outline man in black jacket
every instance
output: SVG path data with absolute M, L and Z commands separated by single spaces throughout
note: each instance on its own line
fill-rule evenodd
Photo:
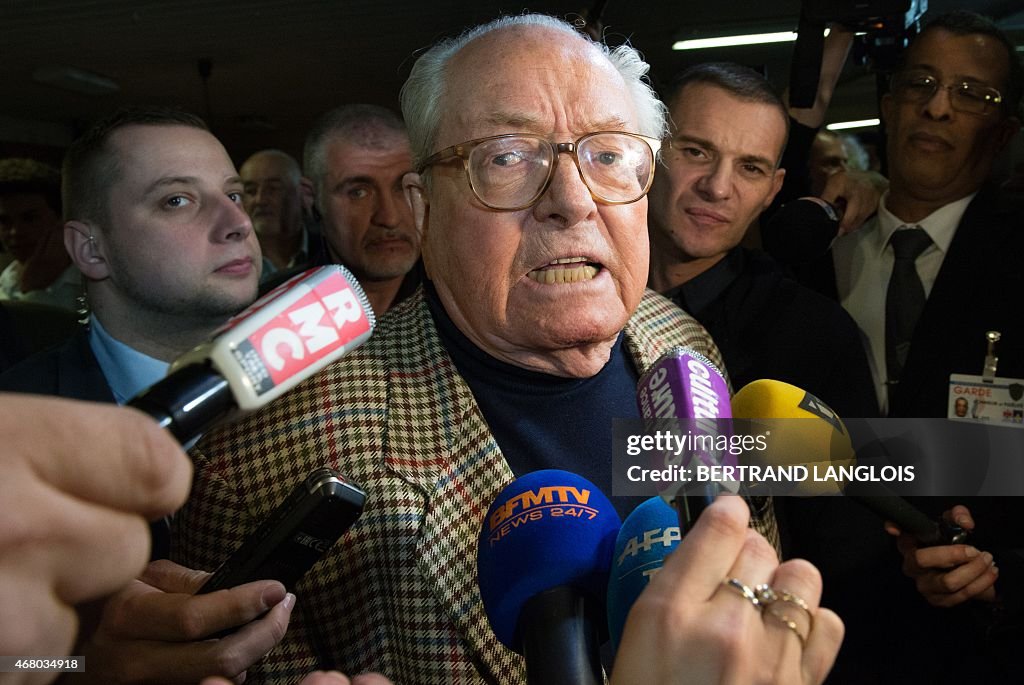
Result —
M 947 417 L 951 374 L 980 374 L 986 357 L 988 331 L 1000 331 L 998 376 L 1024 379 L 1024 323 L 1016 300 L 1024 282 L 1022 271 L 1024 205 L 987 184 L 994 162 L 1020 128 L 1019 113 L 1024 74 L 1013 44 L 991 21 L 960 10 L 933 17 L 907 50 L 881 103 L 887 136 L 890 190 L 881 200 L 877 217 L 859 230 L 838 239 L 825 257 L 807 268 L 803 282 L 839 299 L 862 329 L 882 413 L 893 418 Z M 925 498 L 914 503 L 934 516 L 966 504 L 976 527 L 976 544 L 920 549 L 907 538 L 900 539 L 905 571 L 920 593 L 905 583 L 901 594 L 876 599 L 891 606 L 895 621 L 878 622 L 883 644 L 899 644 L 889 672 L 894 680 L 905 682 L 1019 682 L 1024 676 L 1016 652 L 1021 640 L 1024 519 L 1017 497 L 969 498 Z M 904 238 L 920 235 L 919 248 L 900 258 Z M 915 308 L 901 304 L 910 291 L 917 291 Z M 963 445 L 965 452 L 978 451 L 977 446 Z
M 667 99 L 674 127 L 649 195 L 649 223 L 652 243 L 650 286 L 667 295 L 704 325 L 719 346 L 735 388 L 762 377 L 785 381 L 817 395 L 843 416 L 869 417 L 877 414 L 866 361 L 852 320 L 838 305 L 789 279 L 769 256 L 739 246 L 744 234 L 779 191 L 785 171 L 777 167 L 786 138 L 788 112 L 767 81 L 753 70 L 733 64 L 702 64 L 681 74 Z
M 180 111 L 148 108 L 120 110 L 97 124 L 71 146 L 65 160 L 63 178 L 65 246 L 86 279 L 91 313 L 89 328 L 81 330 L 62 347 L 35 355 L 0 376 L 0 390 L 43 394 L 121 404 L 164 376 L 171 360 L 208 338 L 227 318 L 252 302 L 256 295 L 261 255 L 251 224 L 241 205 L 242 184 L 226 151 L 200 119 Z M 161 559 L 160 542 L 167 543 L 166 521 L 153 523 L 154 560 L 130 586 L 105 600 L 98 625 L 90 625 L 78 653 L 88 656 L 89 669 L 82 682 L 120 683 L 153 682 L 160 679 L 194 683 L 209 673 L 237 677 L 281 639 L 289 620 L 294 599 L 279 582 L 258 581 L 221 593 L 193 596 L 206 575 Z M 211 635 L 236 626 L 242 629 L 218 640 L 206 639 Z

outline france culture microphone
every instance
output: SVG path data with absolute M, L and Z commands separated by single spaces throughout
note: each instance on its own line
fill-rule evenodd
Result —
M 618 648 L 627 617 L 633 604 L 650 581 L 651 577 L 660 570 L 666 557 L 679 545 L 681 538 L 678 516 L 675 510 L 660 497 L 652 497 L 639 505 L 624 521 L 615 543 L 607 595 L 607 611 L 609 632 L 614 648 Z
M 728 386 L 720 370 L 702 354 L 688 348 L 674 347 L 664 354 L 640 377 L 637 388 L 637 401 L 642 419 L 649 422 L 661 419 L 685 420 L 695 433 L 717 437 L 722 425 L 719 419 L 728 419 L 732 417 Z M 672 501 L 679 513 L 679 521 L 684 533 L 690 529 L 700 514 L 728 484 L 707 481 L 696 494 L 689 487 L 684 491 L 680 482 L 659 493 L 667 501 Z M 735 458 L 715 450 L 707 451 L 696 450 L 683 453 L 681 458 L 688 461 L 680 466 L 693 468 L 698 460 L 709 466 L 719 466 L 725 461 L 735 464 Z
M 853 468 L 857 463 L 857 456 L 848 429 L 838 415 L 822 401 L 807 391 L 780 381 L 764 379 L 751 382 L 734 395 L 732 405 L 735 418 L 749 419 L 785 419 L 771 422 L 770 449 L 759 457 L 772 466 L 797 465 L 817 465 Z M 959 528 L 935 521 L 881 483 L 863 483 L 834 481 L 816 482 L 809 478 L 803 481 L 796 493 L 803 495 L 843 494 L 871 510 L 881 518 L 892 522 L 926 546 L 959 542 L 966 538 Z
M 605 596 L 615 537 L 621 522 L 609 499 L 586 479 L 562 470 L 542 470 L 527 474 L 509 484 L 496 498 L 485 516 L 478 542 L 478 580 L 485 611 L 494 632 L 501 643 L 525 657 L 528 685 L 597 685 L 603 682 L 599 651 L 605 624 Z
M 365 342 L 371 336 L 376 320 L 364 292 L 353 275 L 341 265 L 331 265 L 304 272 L 273 290 L 227 322 L 211 339 L 186 353 L 173 363 L 166 377 L 127 403 L 151 416 L 185 445 L 232 412 L 247 413 L 266 405 L 327 365 Z

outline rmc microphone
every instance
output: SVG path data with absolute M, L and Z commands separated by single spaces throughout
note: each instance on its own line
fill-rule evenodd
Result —
M 605 625 L 605 596 L 613 546 L 621 522 L 609 499 L 586 479 L 562 470 L 542 470 L 527 474 L 509 484 L 497 497 L 486 514 L 479 537 L 477 562 L 479 586 L 486 614 L 497 638 L 506 646 L 525 657 L 528 685 L 598 685 L 603 682 L 599 648 Z
M 686 420 L 688 425 L 706 435 L 718 436 L 722 425 L 719 419 L 730 419 L 732 415 L 728 387 L 721 371 L 703 355 L 689 348 L 674 347 L 660 357 L 640 378 L 637 388 L 637 400 L 641 416 L 647 422 L 662 419 Z M 679 512 L 679 521 L 684 533 L 690 529 L 701 512 L 714 501 L 724 484 L 709 481 L 704 483 L 700 492 L 682 491 L 682 484 L 676 484 L 660 493 L 663 498 L 672 502 Z M 735 458 L 716 451 L 697 451 L 685 453 L 689 460 L 681 466 L 689 467 L 699 460 L 708 465 L 721 465 L 724 458 L 735 463 Z
M 331 265 L 307 271 L 289 280 L 228 321 L 211 339 L 186 353 L 173 363 L 167 376 L 127 403 L 152 416 L 182 444 L 186 444 L 233 411 L 248 413 L 269 403 L 335 360 L 359 346 L 369 338 L 375 325 L 375 316 L 361 287 L 353 275 L 341 265 Z
M 614 647 L 618 648 L 629 612 L 633 604 L 655 574 L 660 570 L 666 557 L 679 545 L 681 538 L 677 512 L 660 497 L 652 497 L 639 505 L 624 521 L 615 543 L 607 595 L 607 609 L 609 633 Z

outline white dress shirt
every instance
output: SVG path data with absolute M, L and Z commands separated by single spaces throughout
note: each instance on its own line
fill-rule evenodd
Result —
M 916 259 L 915 265 L 927 298 L 930 293 L 964 212 L 975 193 L 942 207 L 920 221 L 912 223 L 904 222 L 886 208 L 887 192 L 881 199 L 878 213 L 861 228 L 836 240 L 832 247 L 840 303 L 849 312 L 860 328 L 875 386 L 882 415 L 887 415 L 888 401 L 886 382 L 885 315 L 886 294 L 895 259 L 889 239 L 897 229 L 919 227 L 927 232 L 933 243 Z

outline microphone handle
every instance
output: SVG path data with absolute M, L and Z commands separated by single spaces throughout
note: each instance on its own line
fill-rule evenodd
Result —
M 140 410 L 154 418 L 183 445 L 188 444 L 236 407 L 236 402 L 228 381 L 205 364 L 195 363 L 177 370 L 129 401 L 126 405 Z
M 848 492 L 847 495 L 860 503 L 882 518 L 894 523 L 904 532 L 908 533 L 924 546 L 933 546 L 964 543 L 968 537 L 967 532 L 956 526 L 936 522 L 898 495 L 874 495 L 852 494 Z
M 703 510 L 712 504 L 719 493 L 719 486 L 713 482 L 704 483 L 703 490 L 700 494 L 680 494 L 675 496 L 673 504 L 678 513 L 680 528 L 680 535 L 684 536 L 692 529 Z
M 571 586 L 561 585 L 537 594 L 526 601 L 520 614 L 517 625 L 526 665 L 527 685 L 603 685 L 603 674 L 600 661 L 598 631 L 595 614 L 582 594 Z

